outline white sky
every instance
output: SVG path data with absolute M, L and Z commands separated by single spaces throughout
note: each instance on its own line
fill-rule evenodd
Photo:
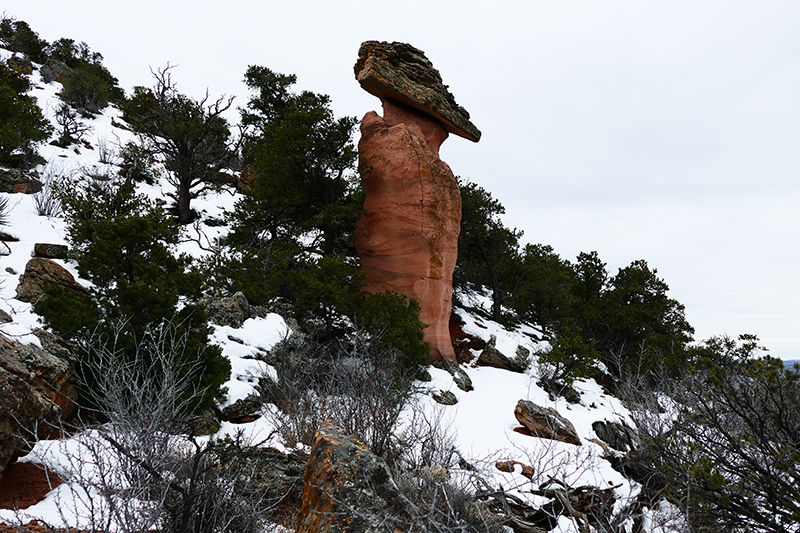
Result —
M 241 77 L 249 64 L 298 75 L 298 88 L 330 94 L 336 114 L 359 116 L 377 107 L 377 100 L 360 89 L 351 71 L 361 42 L 370 39 L 408 42 L 426 52 L 461 105 L 468 109 L 484 136 L 478 145 L 454 136 L 442 146 L 442 156 L 458 174 L 482 185 L 507 207 L 506 224 L 525 230 L 525 241 L 551 244 L 561 256 L 571 260 L 581 251 L 597 250 L 612 272 L 642 257 L 669 283 L 672 296 L 684 304 L 698 339 L 721 333 L 756 333 L 773 354 L 788 359 L 800 358 L 800 283 L 796 274 L 800 260 L 800 58 L 800 3 L 793 1 L 679 0 L 663 1 L 531 0 L 495 3 L 422 1 L 382 2 L 378 0 L 178 2 L 171 0 L 116 3 L 81 0 L 4 0 L 1 10 L 26 22 L 48 42 L 66 36 L 90 44 L 124 88 L 151 84 L 149 69 L 172 63 L 179 90 L 197 98 L 204 93 L 237 95 L 237 106 L 248 100 Z

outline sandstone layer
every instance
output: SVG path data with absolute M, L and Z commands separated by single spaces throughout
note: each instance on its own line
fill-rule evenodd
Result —
M 355 230 L 355 244 L 368 279 L 366 289 L 370 292 L 395 291 L 417 300 L 421 306 L 420 319 L 427 324 L 425 340 L 430 343 L 433 359 L 457 362 L 449 332 L 449 322 L 452 306 L 452 276 L 456 264 L 461 216 L 461 198 L 458 186 L 450 167 L 439 158 L 439 148 L 450 132 L 478 142 L 481 132 L 470 122 L 468 113 L 458 105 L 443 83 L 439 73 L 421 51 L 407 44 L 367 41 L 361 46 L 355 69 L 356 78 L 364 89 L 382 99 L 384 117 L 369 111 L 362 121 L 359 145 L 363 184 L 366 195 L 364 213 Z
M 426 325 L 425 340 L 431 344 L 431 355 L 436 359 L 456 360 L 449 333 L 449 319 L 452 307 L 452 277 L 457 257 L 461 212 L 461 196 L 456 180 L 449 166 L 438 158 L 438 149 L 448 133 L 437 122 L 418 112 L 384 100 L 384 118 L 371 111 L 362 120 L 359 147 L 361 154 L 360 163 L 369 170 L 361 177 L 366 195 L 363 216 L 355 230 L 356 247 L 367 276 L 367 290 L 371 292 L 394 291 L 418 300 L 421 308 L 420 318 Z

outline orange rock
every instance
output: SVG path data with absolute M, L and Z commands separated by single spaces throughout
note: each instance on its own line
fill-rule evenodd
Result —
M 438 157 L 439 147 L 449 133 L 437 122 L 420 112 L 384 99 L 384 118 L 371 111 L 366 114 L 361 123 L 360 162 L 367 171 L 361 178 L 366 194 L 365 213 L 355 229 L 355 241 L 362 268 L 367 272 L 367 292 L 394 291 L 418 300 L 421 306 L 420 319 L 427 324 L 425 339 L 431 346 L 431 355 L 436 359 L 456 360 L 448 329 L 452 303 L 452 275 L 456 263 L 461 216 L 461 195 L 451 168 Z

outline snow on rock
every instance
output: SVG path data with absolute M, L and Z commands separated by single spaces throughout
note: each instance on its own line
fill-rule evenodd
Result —
M 492 486 L 500 486 L 533 503 L 543 503 L 528 491 L 552 476 L 572 486 L 592 485 L 602 489 L 615 486 L 619 506 L 639 489 L 616 472 L 603 457 L 604 449 L 590 440 L 597 438 L 592 428 L 593 421 L 629 421 L 629 414 L 619 400 L 605 394 L 594 380 L 578 380 L 574 387 L 582 396 L 579 404 L 569 404 L 562 398 L 553 398 L 537 385 L 536 355 L 541 333 L 528 325 L 512 331 L 464 309 L 455 309 L 463 321 L 463 331 L 486 340 L 495 335 L 497 350 L 512 358 L 520 345 L 531 351 L 533 361 L 525 373 L 515 373 L 489 367 L 463 366 L 475 388 L 470 393 L 457 388 L 448 372 L 431 367 L 432 382 L 423 385 L 429 389 L 449 391 L 459 400 L 454 406 L 442 406 L 426 393 L 415 398 L 415 408 L 449 425 L 462 458 L 484 470 Z M 21 240 L 7 243 L 12 254 L 0 257 L 0 307 L 11 315 L 14 322 L 0 325 L 2 332 L 28 344 L 40 342 L 29 332 L 40 325 L 29 304 L 14 299 L 15 288 L 36 242 L 65 243 L 65 222 L 58 216 L 38 216 L 32 195 L 4 194 L 10 201 L 9 223 L 4 229 Z M 282 316 L 270 314 L 246 320 L 240 329 L 213 324 L 212 342 L 220 347 L 233 366 L 224 407 L 255 393 L 259 374 L 275 372 L 258 355 L 271 349 L 290 332 Z M 106 175 L 115 173 L 114 151 L 134 137 L 131 132 L 116 126 L 121 120 L 120 111 L 111 106 L 94 118 L 85 120 L 93 129 L 84 137 L 91 149 L 82 144 L 65 149 L 45 144 L 39 151 L 49 163 L 37 169 L 44 181 L 91 173 Z M 577 446 L 518 433 L 513 409 L 521 398 L 554 409 L 574 425 L 583 445 Z M 187 228 L 187 237 L 178 250 L 199 257 L 207 256 L 214 239 L 226 231 L 225 227 L 204 225 L 204 219 L 221 219 L 233 208 L 238 196 L 227 191 L 196 198 L 192 206 L 202 215 L 199 223 Z M 69 470 L 58 450 L 74 445 L 74 438 L 57 444 L 53 441 L 41 441 L 23 461 L 41 461 L 68 480 L 42 502 L 26 510 L 27 517 L 41 517 L 53 525 L 62 524 L 55 501 L 74 499 L 77 488 L 69 482 Z M 222 423 L 218 436 L 242 433 L 253 442 L 263 442 L 272 432 L 268 416 L 246 424 Z M 35 71 L 31 93 L 52 120 L 59 101 L 56 94 L 61 85 L 44 83 Z M 512 460 L 528 465 L 535 470 L 532 479 L 522 475 L 520 467 L 505 473 L 494 467 L 494 462 Z M 154 185 L 141 185 L 139 190 L 152 198 L 165 198 L 170 186 L 164 179 Z M 488 308 L 485 295 L 458 295 L 469 307 Z M 575 524 L 563 516 L 555 531 L 576 531 Z M 71 261 L 58 261 L 82 283 Z M 0 511 L 0 521 L 15 521 L 12 511 Z M 71 526 L 79 523 L 75 516 L 65 517 Z M 406 421 L 415 419 L 409 412 Z

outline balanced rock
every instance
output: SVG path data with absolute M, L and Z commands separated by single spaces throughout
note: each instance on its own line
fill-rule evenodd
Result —
M 582 444 L 572 423 L 563 417 L 555 409 L 542 407 L 528 400 L 519 400 L 514 412 L 516 418 L 532 435 L 577 445 Z
M 411 518 L 403 497 L 397 486 L 385 461 L 369 451 L 366 445 L 330 422 L 326 422 L 317 432 L 303 479 L 304 490 L 296 533 L 332 533 L 404 530 L 401 526 L 407 523 Z
M 363 215 L 355 230 L 355 244 L 367 277 L 366 292 L 393 291 L 417 300 L 421 307 L 420 320 L 427 325 L 424 338 L 431 346 L 433 359 L 457 361 L 448 329 L 452 306 L 452 277 L 457 257 L 461 215 L 461 195 L 455 178 L 449 166 L 439 158 L 439 147 L 448 136 L 448 130 L 476 141 L 481 134 L 476 130 L 465 134 L 471 125 L 463 112 L 443 85 L 439 74 L 419 50 L 401 43 L 388 44 L 369 41 L 362 45 L 356 71 L 357 79 L 368 91 L 381 97 L 384 117 L 369 111 L 362 120 L 359 146 L 361 167 L 369 170 L 361 176 L 366 195 Z
M 439 74 L 421 50 L 405 43 L 392 42 L 365 41 L 359 49 L 359 57 L 354 69 L 357 80 L 365 90 L 382 99 L 388 98 L 417 109 L 437 120 L 449 132 L 476 142 L 480 139 L 481 133 L 469 119 L 469 113 L 462 107 L 458 105 Z

